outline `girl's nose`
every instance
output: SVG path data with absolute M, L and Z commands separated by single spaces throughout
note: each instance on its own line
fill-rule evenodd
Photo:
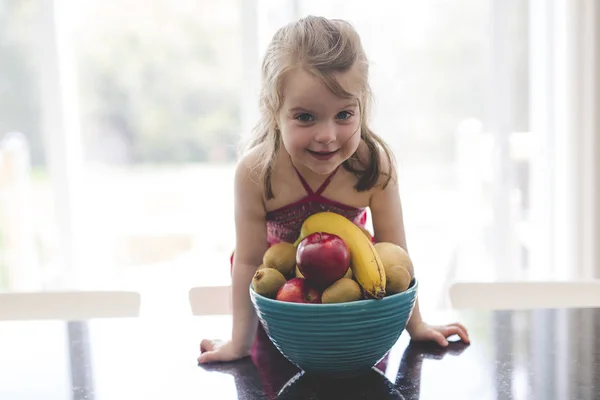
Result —
M 315 140 L 320 143 L 326 143 L 324 144 L 330 143 L 336 140 L 336 127 L 334 123 L 327 123 L 318 127 L 318 131 L 315 137 Z

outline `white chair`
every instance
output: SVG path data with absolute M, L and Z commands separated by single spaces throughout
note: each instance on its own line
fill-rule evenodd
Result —
M 231 286 L 207 286 L 205 287 L 194 287 L 189 290 L 189 302 L 192 313 L 194 316 L 205 315 L 228 315 L 232 313 L 231 296 Z
M 449 294 L 452 307 L 456 309 L 490 309 L 499 310 L 506 309 L 561 308 L 591 308 L 600 307 L 600 281 L 515 281 L 513 282 L 457 282 L 450 285 Z
M 0 320 L 40 320 L 55 319 L 75 321 L 96 318 L 138 317 L 140 308 L 140 294 L 135 292 L 115 291 L 45 291 L 43 292 L 16 292 L 0 293 Z

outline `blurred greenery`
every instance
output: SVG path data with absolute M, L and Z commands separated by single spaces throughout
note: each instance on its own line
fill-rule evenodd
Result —
M 73 4 L 72 12 L 77 23 L 72 37 L 77 63 L 81 126 L 87 160 L 110 164 L 174 164 L 194 161 L 207 162 L 232 161 L 235 157 L 234 147 L 241 129 L 240 106 L 242 81 L 240 13 L 239 0 L 223 0 L 217 4 L 212 0 L 156 0 L 150 8 L 144 0 L 121 0 L 118 4 L 96 0 L 81 0 Z M 381 61 L 394 63 L 386 93 L 376 93 L 376 108 L 384 136 L 394 143 L 404 163 L 420 162 L 426 152 L 428 162 L 452 162 L 456 129 L 463 118 L 477 118 L 486 124 L 489 120 L 491 55 L 490 35 L 494 0 L 431 0 L 417 8 L 426 13 L 426 27 L 411 25 L 414 14 L 390 12 L 402 7 L 384 2 L 377 3 L 387 22 L 396 21 L 397 29 L 387 42 L 397 51 Z M 0 0 L 0 134 L 12 130 L 22 131 L 30 139 L 33 165 L 45 165 L 40 123 L 39 68 L 43 65 L 36 50 L 43 43 L 37 29 L 41 2 L 34 0 Z M 528 80 L 527 0 L 502 0 L 505 38 L 513 50 L 510 68 L 514 94 L 511 130 L 528 130 Z M 336 8 L 341 16 L 360 21 L 364 17 L 351 10 Z M 307 0 L 299 2 L 310 14 L 317 3 Z M 417 7 L 404 0 L 411 10 Z
M 82 132 L 87 159 L 112 164 L 159 163 L 180 163 L 192 161 L 232 161 L 235 155 L 234 148 L 240 131 L 241 34 L 236 0 L 222 1 L 217 8 L 212 1 L 155 1 L 152 8 L 140 0 L 121 0 L 117 8 L 112 2 L 87 0 L 76 3 L 74 10 L 78 24 L 71 38 L 76 51 Z M 37 50 L 39 37 L 35 28 L 41 7 L 39 1 L 19 0 L 0 0 L 0 134 L 14 129 L 25 133 L 30 141 L 34 166 L 44 164 L 43 139 L 41 133 Z
M 378 106 L 386 112 L 382 114 L 388 118 L 398 158 L 407 164 L 415 164 L 436 162 L 453 163 L 457 128 L 463 119 L 476 118 L 484 124 L 484 129 L 490 129 L 495 110 L 490 108 L 493 97 L 491 82 L 493 57 L 492 24 L 501 24 L 502 40 L 507 42 L 511 49 L 511 59 L 507 61 L 514 98 L 510 99 L 513 106 L 513 114 L 509 116 L 508 128 L 514 131 L 526 131 L 529 125 L 528 116 L 528 1 L 518 0 L 430 0 L 411 6 L 409 0 L 401 0 L 409 7 L 418 7 L 427 17 L 417 16 L 427 22 L 426 26 L 414 27 L 415 15 L 390 13 L 386 18 L 395 19 L 399 27 L 411 26 L 416 32 L 399 29 L 397 34 L 390 38 L 391 46 L 396 52 L 391 85 L 396 88 L 385 93 L 385 103 L 382 95 Z M 504 8 L 504 16 L 494 16 L 494 3 L 501 3 Z
M 32 0 L 0 0 L 0 135 L 12 131 L 20 131 L 26 135 L 30 143 L 33 162 L 37 165 L 44 163 L 45 157 L 42 140 L 40 121 L 39 82 L 39 64 L 36 59 L 35 42 L 36 26 L 39 9 L 39 2 Z
M 225 14 L 210 1 L 154 1 L 152 8 L 140 0 L 124 0 L 116 7 L 109 2 L 87 1 L 80 11 L 82 22 L 78 29 L 76 46 L 79 64 L 83 127 L 89 157 L 102 161 L 144 163 L 176 163 L 194 161 L 227 161 L 234 157 L 232 149 L 240 132 L 240 78 L 241 34 L 239 30 L 239 12 L 235 1 L 222 2 L 221 6 L 232 11 Z M 110 159 L 112 148 L 101 145 L 112 134 L 126 149 L 121 159 Z

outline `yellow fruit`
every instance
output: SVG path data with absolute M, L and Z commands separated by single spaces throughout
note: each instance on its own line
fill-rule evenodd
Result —
M 263 265 L 270 268 L 274 268 L 286 277 L 292 274 L 296 265 L 296 249 L 293 244 L 285 242 L 280 242 L 269 247 L 266 251 L 263 257 Z
M 385 268 L 386 274 L 386 294 L 389 295 L 403 292 L 408 289 L 409 286 L 412 279 L 407 269 L 402 266 L 398 265 L 394 265 Z
M 343 278 L 347 278 L 351 279 L 353 278 L 352 269 L 350 268 L 349 267 L 346 273 Z
M 312 215 L 305 220 L 302 226 L 300 236 L 297 242 L 298 243 L 305 237 L 316 232 L 325 232 L 337 235 L 345 242 L 349 249 L 351 254 L 351 266 L 354 279 L 359 283 L 369 296 L 378 299 L 384 298 L 386 291 L 386 280 L 384 267 L 379 256 L 372 243 L 360 228 L 348 219 L 341 215 L 331 212 L 321 212 Z
M 295 268 L 295 277 L 300 278 L 304 278 L 303 274 L 300 271 L 297 265 Z
M 411 279 L 414 278 L 414 269 L 412 261 L 407 252 L 400 246 L 394 243 L 386 242 L 378 242 L 374 246 L 385 268 L 395 265 L 399 265 L 403 267 L 410 273 Z
M 360 227 L 360 228 L 370 241 L 372 241 L 373 237 L 369 231 L 369 230 L 363 227 Z
M 286 282 L 286 278 L 277 270 L 273 268 L 263 268 L 256 271 L 252 280 L 252 286 L 255 292 L 263 296 L 274 299 L 278 291 Z
M 362 296 L 362 290 L 358 283 L 351 279 L 347 278 L 341 278 L 324 290 L 321 296 L 322 302 L 323 304 L 332 303 L 339 303 L 360 300 Z

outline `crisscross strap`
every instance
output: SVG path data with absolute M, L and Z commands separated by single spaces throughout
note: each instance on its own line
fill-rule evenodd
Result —
M 310 186 L 294 165 L 292 165 L 301 183 L 309 196 L 320 196 L 328 186 L 331 180 L 339 168 L 339 166 L 329 175 L 317 190 L 318 191 L 314 192 L 313 191 Z

